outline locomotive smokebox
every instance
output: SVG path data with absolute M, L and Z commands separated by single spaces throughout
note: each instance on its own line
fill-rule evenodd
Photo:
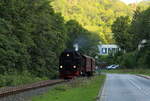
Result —
M 77 43 L 72 46 L 76 49 L 74 50 L 77 51 L 79 50 L 79 45 Z

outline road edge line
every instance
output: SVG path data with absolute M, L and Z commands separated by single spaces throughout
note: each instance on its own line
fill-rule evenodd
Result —
M 150 79 L 150 76 L 142 75 L 140 74 L 135 75 L 146 79 Z
M 106 81 L 107 76 L 108 75 L 104 74 L 106 76 L 101 88 L 100 88 L 97 98 L 96 96 L 96 101 L 101 101 L 101 99 L 102 93 L 104 89 L 104 85 Z

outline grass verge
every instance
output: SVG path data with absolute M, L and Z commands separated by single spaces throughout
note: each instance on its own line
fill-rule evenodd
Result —
M 45 94 L 33 98 L 32 101 L 95 101 L 97 96 L 99 92 L 100 87 L 102 86 L 105 79 L 105 75 L 100 75 L 102 76 L 97 76 L 86 79 L 84 78 L 80 78 L 76 80 L 74 80 L 66 84 L 64 84 L 60 86 L 60 85 L 54 88 Z
M 150 76 L 150 69 L 118 69 L 114 70 L 102 70 L 102 72 L 107 73 L 120 73 L 125 74 L 123 73 L 128 74 L 139 74 L 146 75 Z

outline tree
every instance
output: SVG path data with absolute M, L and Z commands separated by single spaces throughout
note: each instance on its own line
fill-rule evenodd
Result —
M 62 13 L 63 18 L 64 16 L 65 21 L 74 20 L 75 20 L 87 30 L 96 33 L 98 33 L 99 37 L 100 40 L 104 43 L 113 43 L 114 41 L 113 37 L 112 36 L 111 26 L 117 17 L 121 16 L 132 15 L 132 12 L 128 5 L 125 4 L 119 0 L 54 0 L 51 5 L 52 5 L 55 11 L 58 12 Z
M 147 9 L 143 11 L 142 11 L 139 9 L 141 8 L 137 9 L 137 11 L 136 11 L 134 16 L 133 19 L 130 31 L 134 34 L 134 40 L 133 38 L 134 44 L 135 46 L 139 46 L 138 45 L 143 39 L 150 40 L 150 16 L 149 18 L 150 12 L 150 8 Z
M 128 17 L 121 17 L 117 19 L 114 23 L 112 27 L 113 33 L 114 31 L 114 36 L 116 40 L 117 43 L 124 49 L 129 50 L 131 49 L 130 53 L 129 51 L 121 56 L 117 56 L 116 55 L 115 60 L 119 60 L 119 63 L 127 68 L 139 67 L 140 68 L 149 68 L 150 64 L 149 65 L 150 53 L 150 19 L 149 14 L 150 16 L 150 8 L 149 8 L 145 10 L 141 9 L 142 8 L 137 8 L 132 19 L 132 21 L 130 21 Z M 146 40 L 143 44 L 143 48 L 142 46 L 140 50 L 137 50 L 139 44 L 142 44 L 142 40 Z
M 115 41 L 116 39 L 116 43 L 124 50 L 128 51 L 132 50 L 132 46 L 131 41 L 133 37 L 133 35 L 129 33 L 129 29 L 131 21 L 131 19 L 127 16 L 125 17 L 121 16 L 123 17 L 118 17 L 112 26 L 112 31 L 114 35 L 113 34 Z
M 74 43 L 75 44 L 78 44 L 79 46 L 79 51 L 84 54 L 89 55 L 95 57 L 98 52 L 97 44 L 98 46 L 100 39 L 99 41 L 99 36 L 95 33 L 90 32 L 85 29 L 77 22 L 73 20 L 71 20 L 67 22 L 66 25 L 68 31 L 68 35 L 69 39 L 67 43 L 68 48 L 73 48 Z
M 0 37 L 1 35 L 0 41 L 0 45 L 1 57 L 4 57 L 5 61 L 1 60 L 0 63 L 0 68 L 3 68 L 3 73 L 5 72 L 9 72 L 9 70 L 15 70 L 21 72 L 25 70 L 27 70 L 33 74 L 40 77 L 44 76 L 53 77 L 54 77 L 54 73 L 53 72 L 57 70 L 58 60 L 59 54 L 63 51 L 66 46 L 67 34 L 63 17 L 59 14 L 54 12 L 52 8 L 49 4 L 49 0 L 38 0 L 34 1 L 28 0 L 1 0 L 0 3 Z

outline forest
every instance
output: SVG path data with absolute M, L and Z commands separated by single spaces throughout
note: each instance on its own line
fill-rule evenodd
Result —
M 53 79 L 58 77 L 58 65 L 59 57 L 60 53 L 66 49 L 73 49 L 73 44 L 78 44 L 80 52 L 94 57 L 97 55 L 98 51 L 97 45 L 101 43 L 116 43 L 120 45 L 125 51 L 126 49 L 127 54 L 121 54 L 115 56 L 117 57 L 112 60 L 117 61 L 125 55 L 131 56 L 138 53 L 138 61 L 142 61 L 141 65 L 145 64 L 149 65 L 148 59 L 150 58 L 149 46 L 145 47 L 140 51 L 137 51 L 137 43 L 143 39 L 149 40 L 150 36 L 150 16 L 149 2 L 145 3 L 145 2 L 139 4 L 136 11 L 132 5 L 127 5 L 122 2 L 118 0 L 49 0 L 8 0 L 0 0 L 0 86 L 16 85 L 48 79 Z
M 72 48 L 75 43 L 80 45 L 80 39 L 85 40 L 84 45 L 82 45 L 78 48 L 82 47 L 80 50 L 88 55 L 95 56 L 98 51 L 96 47 L 99 42 L 98 34 L 89 31 L 82 27 L 77 21 L 73 20 L 65 21 L 63 17 L 60 13 L 55 13 L 54 9 L 50 5 L 51 2 L 48 0 L 39 0 L 35 1 L 27 0 L 1 0 L 0 3 L 0 60 L 0 86 L 14 85 L 28 83 L 50 78 L 51 79 L 58 77 L 58 66 L 59 56 L 61 52 L 68 48 Z
M 111 26 L 117 17 L 121 16 L 125 16 L 128 15 L 132 16 L 133 12 L 132 10 L 133 8 L 118 0 L 54 0 L 52 3 L 52 5 L 55 11 L 57 12 L 61 12 L 64 17 L 65 21 L 67 21 L 71 19 L 75 20 L 78 22 L 86 29 L 93 32 L 98 33 L 99 37 L 102 42 L 107 44 L 109 43 L 113 43 L 115 42 L 113 38 L 112 33 Z
M 149 63 L 150 57 L 150 6 L 148 7 L 147 5 L 147 9 L 143 4 L 143 7 L 139 6 L 138 6 L 133 16 L 132 17 L 128 16 L 124 16 L 118 17 L 112 26 L 112 31 L 114 34 L 114 39 L 115 39 L 117 44 L 120 46 L 123 51 L 117 54 L 113 57 L 111 57 L 113 61 L 110 62 L 112 62 L 121 64 L 123 67 L 131 69 L 145 69 L 150 68 L 150 61 Z M 148 2 L 149 3 L 150 5 L 150 2 Z

